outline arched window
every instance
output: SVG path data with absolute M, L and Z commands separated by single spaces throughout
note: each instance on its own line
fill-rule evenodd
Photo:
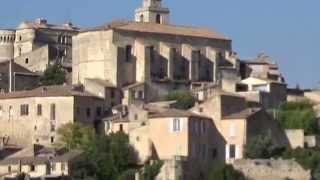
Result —
M 29 59 L 27 57 L 25 60 L 25 64 L 28 64 L 29 63 Z
M 144 22 L 144 15 L 142 13 L 140 16 L 140 22 Z
M 162 15 L 158 14 L 156 16 L 156 23 L 161 24 L 161 16 Z

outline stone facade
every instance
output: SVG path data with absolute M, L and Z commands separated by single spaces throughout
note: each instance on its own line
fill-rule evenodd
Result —
M 9 143 L 25 146 L 31 145 L 33 143 L 51 146 L 57 142 L 58 138 L 56 132 L 58 128 L 67 123 L 80 122 L 94 126 L 96 121 L 102 118 L 104 111 L 104 101 L 94 96 L 82 92 L 69 89 L 69 87 L 43 87 L 43 89 L 39 88 L 31 91 L 21 91 L 13 93 L 0 94 L 0 105 L 1 109 L 0 118 L 3 122 L 0 128 L 0 137 L 9 137 Z
M 234 164 L 235 169 L 240 171 L 244 174 L 246 178 L 254 180 L 268 180 L 272 179 L 277 180 L 283 179 L 302 180 L 310 180 L 311 178 L 311 173 L 309 170 L 305 170 L 296 162 L 292 160 L 237 160 Z
M 15 30 L 12 30 L 0 29 L 0 62 L 6 61 L 10 60 L 14 58 L 14 50 L 15 34 Z

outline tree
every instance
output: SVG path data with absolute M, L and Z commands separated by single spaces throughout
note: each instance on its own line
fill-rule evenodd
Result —
M 319 128 L 317 122 L 316 113 L 315 113 L 313 108 L 313 104 L 308 101 L 303 101 L 301 102 L 287 102 L 281 105 L 280 106 L 278 110 L 277 117 L 279 121 L 281 126 L 285 129 L 304 129 L 306 135 L 307 134 L 315 134 L 319 133 Z
M 195 103 L 195 99 L 192 94 L 191 92 L 185 91 L 172 91 L 167 95 L 166 100 L 171 101 L 177 101 L 176 108 L 181 109 L 185 109 L 183 110 L 189 109 L 193 107 Z
M 78 180 L 82 179 L 111 180 L 116 180 L 124 173 L 130 170 L 129 165 L 129 160 L 130 148 L 128 136 L 120 132 L 115 134 L 108 135 L 96 135 L 93 128 L 82 125 L 82 124 L 75 123 L 73 124 L 67 124 L 62 127 L 57 131 L 60 137 L 60 143 L 70 150 L 75 149 L 79 149 L 84 152 L 82 157 L 76 164 L 75 162 L 71 168 L 72 170 L 72 179 Z
M 213 166 L 211 171 L 210 171 L 208 180 L 244 180 L 246 179 L 244 175 L 240 172 L 234 169 L 232 165 L 227 165 L 223 163 L 219 162 L 221 163 L 218 163 L 214 166 Z
M 61 65 L 57 64 L 51 66 L 49 66 L 45 71 L 42 77 L 40 78 L 41 84 L 46 86 L 53 85 L 60 85 L 64 83 L 65 81 L 65 73 Z
M 270 135 L 258 135 L 258 136 L 250 138 L 245 148 L 245 154 L 246 158 L 255 159 L 267 159 L 273 156 L 273 152 L 275 148 L 275 147 L 273 144 L 272 139 Z

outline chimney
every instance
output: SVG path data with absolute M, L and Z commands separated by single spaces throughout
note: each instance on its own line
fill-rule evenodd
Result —
M 14 90 L 14 61 L 12 58 L 9 62 L 9 75 L 8 73 L 9 77 L 9 92 L 13 92 Z

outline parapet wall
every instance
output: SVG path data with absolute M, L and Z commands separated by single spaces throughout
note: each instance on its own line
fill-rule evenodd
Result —
M 14 50 L 15 34 L 15 30 L 6 30 L 0 29 L 0 62 L 7 61 L 11 59 L 13 59 L 14 55 Z
M 311 174 L 309 170 L 305 170 L 296 162 L 292 160 L 284 160 L 280 159 L 278 160 L 274 160 L 270 159 L 272 160 L 239 160 L 235 161 L 234 166 L 234 168 L 242 172 L 248 179 L 261 180 L 267 180 L 286 179 L 309 180 L 311 179 Z

